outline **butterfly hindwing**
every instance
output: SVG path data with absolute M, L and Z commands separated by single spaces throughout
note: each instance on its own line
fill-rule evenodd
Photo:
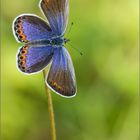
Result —
M 53 58 L 51 67 L 47 78 L 47 82 L 50 87 L 56 92 L 64 96 L 70 97 L 75 95 L 76 93 L 76 83 L 74 70 L 71 58 L 66 48 L 62 47 L 59 47 L 55 49 Z
M 34 47 L 27 45 L 24 46 L 20 48 L 18 53 L 17 58 L 18 67 L 20 70 L 21 71 L 28 74 L 37 72 L 41 70 L 46 67 L 52 58 L 53 56 L 54 51 L 53 47 L 49 46 L 44 46 Z
M 14 22 L 13 24 L 14 32 L 15 35 L 20 42 L 31 42 L 35 40 L 39 40 L 48 39 L 52 37 L 52 31 L 48 24 L 46 23 L 48 22 L 46 22 L 40 18 L 34 15 L 22 15 L 18 17 L 17 17 Z
M 69 6 L 68 3 L 69 3 L 68 0 L 42 0 L 40 4 L 40 6 L 43 11 L 43 12 L 47 18 L 47 19 L 49 22 L 51 28 L 55 35 L 59 36 L 64 34 L 64 32 L 65 32 L 68 21 Z

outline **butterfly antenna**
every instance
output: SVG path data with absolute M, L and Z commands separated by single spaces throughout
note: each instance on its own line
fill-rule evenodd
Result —
M 68 42 L 67 44 L 69 45 L 75 50 L 82 56 L 84 54 L 76 48 L 75 47 L 74 48 L 72 44 Z
M 69 35 L 74 24 L 73 22 L 72 22 L 69 29 L 67 33 L 66 38 L 68 38 L 68 34 Z

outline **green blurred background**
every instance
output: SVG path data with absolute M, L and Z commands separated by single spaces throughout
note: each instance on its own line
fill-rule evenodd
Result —
M 68 99 L 63 98 L 53 93 L 52 93 L 55 115 L 58 140 L 138 140 L 138 71 L 138 20 L 139 0 L 70 0 L 70 6 L 69 27 L 71 22 L 75 22 L 70 34 L 71 44 L 83 52 L 84 56 L 80 56 L 71 46 L 67 47 L 72 57 L 76 73 L 78 90 L 76 98 Z M 20 44 L 16 42 L 12 32 L 12 22 L 15 17 L 23 13 L 34 13 L 44 18 L 38 6 L 39 0 L 10 0 L 1 0 L 1 11 L 2 15 L 1 20 L 1 29 L 2 33 L 1 48 L 2 67 L 1 72 L 2 86 L 2 101 L 1 115 L 2 123 L 2 140 L 50 140 L 50 135 L 47 106 L 47 98 L 44 89 L 44 82 L 42 73 L 30 76 L 24 75 L 17 70 L 16 65 L 16 57 L 17 50 Z

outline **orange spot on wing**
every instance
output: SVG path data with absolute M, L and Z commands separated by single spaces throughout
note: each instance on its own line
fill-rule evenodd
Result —
M 18 65 L 20 69 L 24 72 L 25 72 L 26 68 L 26 56 L 27 58 L 26 53 L 27 55 L 28 51 L 29 46 L 25 45 L 27 46 L 22 47 L 19 53 L 18 58 Z
M 58 82 L 53 81 L 51 82 L 53 86 L 58 88 L 59 90 L 63 90 L 65 89 L 61 86 L 56 83 Z
M 26 35 L 24 33 L 22 25 L 23 21 L 22 23 L 21 18 L 18 18 L 16 22 L 15 23 L 15 30 L 17 34 L 18 39 L 21 41 L 26 43 L 27 42 Z

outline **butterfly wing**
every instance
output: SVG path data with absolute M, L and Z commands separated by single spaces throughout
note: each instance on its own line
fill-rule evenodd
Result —
M 38 17 L 33 15 L 22 15 L 18 17 L 17 17 L 13 23 L 13 31 L 15 36 L 17 37 L 18 41 L 23 42 L 30 42 L 36 40 L 48 39 L 52 37 L 52 31 L 48 24 L 45 21 Z
M 54 90 L 55 92 L 60 94 L 60 95 L 68 97 L 74 96 L 76 93 L 76 83 L 74 69 L 71 58 L 66 48 L 62 47 L 59 47 L 55 49 L 52 64 L 47 78 L 47 82 L 50 88 Z
M 68 23 L 68 19 L 69 7 L 68 0 L 42 0 L 40 4 L 40 6 L 43 11 L 43 12 L 47 18 L 49 22 L 51 28 L 55 35 L 58 36 L 63 35 L 66 29 L 67 23 Z
M 23 72 L 28 74 L 33 73 L 40 71 L 47 66 L 50 61 L 52 58 L 54 51 L 53 47 L 49 46 L 44 46 L 34 47 L 27 45 L 24 46 L 19 49 L 19 51 L 17 57 L 17 61 L 19 70 Z

